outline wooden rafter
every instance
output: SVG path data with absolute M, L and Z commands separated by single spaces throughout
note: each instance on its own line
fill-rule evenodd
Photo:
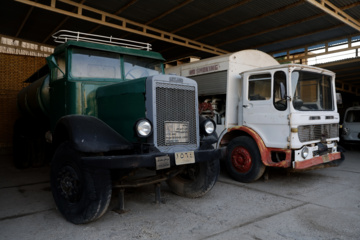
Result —
M 43 43 L 46 43 L 52 36 L 55 32 L 56 32 L 69 20 L 70 16 L 66 16 L 54 30 L 53 28 L 53 30 L 43 41 Z M 82 0 L 80 3 L 80 4 L 84 4 L 86 0 Z M 78 9 L 74 8 L 72 12 L 74 12 Z
M 178 9 L 182 8 L 183 7 L 191 2 L 195 1 L 193 0 L 187 0 L 185 1 L 171 9 L 152 19 L 145 23 L 145 25 L 148 25 L 158 20 L 175 11 Z
M 33 0 L 14 0 L 16 1 L 36 7 L 73 17 L 117 29 L 133 33 L 152 38 L 168 42 L 182 46 L 202 51 L 211 53 L 217 55 L 221 55 L 229 52 L 209 45 L 208 45 L 186 38 L 170 33 L 163 31 L 132 21 L 126 19 L 94 8 L 89 7 L 85 5 L 77 3 L 67 0 L 52 0 L 50 6 L 48 5 L 37 3 Z M 77 7 L 77 12 L 75 13 L 62 9 L 58 8 L 56 5 L 57 2 L 61 2 L 72 6 Z M 90 17 L 83 14 L 83 10 L 99 16 L 99 18 Z M 110 19 L 116 20 L 120 24 L 111 23 L 107 21 Z
M 306 1 L 322 10 L 323 11 L 327 13 L 341 21 L 359 31 L 360 31 L 360 22 L 356 20 L 347 14 L 342 10 L 327 0 L 306 0 Z
M 287 54 L 284 59 L 278 60 L 280 63 L 285 62 L 299 60 L 307 60 L 308 58 L 312 58 L 329 54 L 337 53 L 349 50 L 355 50 L 360 48 L 359 46 L 353 46 L 351 40 L 352 36 L 358 36 L 358 34 L 355 34 L 351 36 L 348 36 L 346 43 L 349 47 L 341 49 L 328 51 L 331 46 L 329 46 L 329 43 L 340 40 L 342 40 L 345 38 L 341 38 L 331 39 L 327 41 L 313 43 L 310 45 L 299 46 L 295 48 L 286 50 Z M 313 46 L 317 46 L 315 45 L 324 45 L 324 52 L 318 53 L 310 53 L 309 48 L 309 47 Z M 293 56 L 290 53 L 291 50 L 301 49 L 305 49 L 303 53 L 298 53 Z M 325 30 L 335 29 L 339 27 L 345 25 L 343 24 L 339 24 L 341 25 L 337 25 Z M 320 32 L 322 31 L 315 31 L 317 32 L 308 33 L 303 36 L 305 36 Z M 278 52 L 274 52 L 268 54 L 273 55 L 277 53 L 285 52 L 286 51 L 282 51 Z M 275 41 L 267 44 L 274 44 L 279 42 L 281 41 Z M 297 37 L 292 37 L 285 40 L 290 40 L 295 38 Z
M 197 20 L 181 27 L 172 31 L 171 32 L 171 33 L 175 33 L 180 31 L 181 30 L 188 28 L 199 23 L 214 17 L 224 13 L 232 9 L 236 8 L 249 2 L 253 0 L 245 0 L 238 3 L 234 4 L 230 6 L 220 10 L 205 17 Z
M 149 25 L 154 22 L 160 19 L 173 12 L 177 10 L 194 1 L 195 0 L 187 0 L 170 9 L 158 16 L 152 19 L 145 23 L 145 25 Z M 126 37 L 131 34 L 129 33 L 123 36 L 122 37 L 122 38 L 126 38 Z M 151 40 L 153 41 L 150 41 L 151 44 L 154 40 Z
M 122 12 L 128 8 L 132 5 L 136 3 L 139 0 L 133 0 L 131 1 L 127 4 L 119 9 L 112 14 L 114 15 L 118 15 Z M 101 27 L 103 25 L 98 24 L 100 25 L 98 25 L 91 30 L 90 29 L 89 33 L 93 33 Z M 111 21 L 110 19 L 109 22 Z
M 17 32 L 15 36 L 16 37 L 18 37 L 20 34 L 24 26 L 32 12 L 34 7 L 31 7 L 27 13 L 25 17 L 22 22 L 22 23 Z M 37 2 L 37 1 L 38 0 L 34 1 Z
M 244 24 L 248 24 L 249 23 L 272 15 L 286 10 L 297 6 L 303 4 L 305 0 L 300 0 L 302 1 L 292 4 L 288 5 L 282 8 L 277 9 L 273 11 L 265 13 L 255 17 L 242 21 L 221 29 L 194 38 L 196 41 L 216 34 L 232 29 Z M 208 20 L 210 16 L 213 17 L 221 13 L 221 14 L 225 12 L 224 9 L 212 14 L 208 17 L 206 17 Z M 164 49 L 160 52 L 165 52 L 174 48 L 175 47 L 170 47 L 166 49 Z M 172 31 L 172 33 L 180 30 L 184 29 L 185 25 L 184 27 Z M 238 4 L 234 4 L 236 5 L 232 5 L 232 7 L 235 7 L 240 5 Z M 193 25 L 195 24 L 189 24 L 185 27 L 189 27 Z M 242 37 L 244 38 L 244 39 L 249 37 L 246 36 Z M 193 22 L 198 24 L 198 21 Z M 222 45 L 221 43 L 217 45 Z M 204 19 L 206 18 L 202 19 L 202 20 L 206 20 Z
M 196 37 L 194 40 L 199 40 L 216 34 L 229 30 L 254 21 L 267 17 L 280 12 L 284 11 L 288 9 L 293 8 L 304 3 L 304 0 L 302 0 L 300 1 L 286 6 L 260 15 L 252 18 L 247 19 L 243 21 L 233 24 L 221 29 L 209 33 L 201 36 Z
M 275 31 L 288 27 L 294 26 L 298 24 L 313 20 L 315 19 L 326 15 L 326 13 L 322 13 L 317 15 L 302 19 L 297 21 L 284 24 L 274 28 L 270 28 L 263 31 L 237 38 L 235 38 L 225 42 L 219 43 L 215 45 L 216 47 L 223 46 L 223 45 L 239 41 L 253 37 L 261 35 L 267 33 Z M 358 3 L 351 4 L 347 6 L 342 7 L 341 10 L 344 10 L 360 5 L 360 2 L 356 2 Z M 291 38 L 294 39 L 292 38 L 297 38 L 302 36 L 304 35 L 299 35 Z M 328 30 L 326 29 L 321 29 L 320 32 L 323 31 Z M 291 40 L 289 39 L 283 39 L 278 42 L 286 40 Z M 257 46 L 252 47 L 257 48 L 261 46 L 263 46 L 261 45 Z M 337 27 L 342 26 L 342 24 L 335 26 Z M 267 43 L 263 45 L 269 45 L 269 41 Z M 293 6 L 297 5 L 298 4 L 293 4 Z M 335 27 L 333 27 L 328 28 L 331 29 Z M 195 38 L 196 41 L 199 38 Z M 303 34 L 306 35 L 310 35 L 308 34 Z M 282 9 L 285 10 L 287 9 Z

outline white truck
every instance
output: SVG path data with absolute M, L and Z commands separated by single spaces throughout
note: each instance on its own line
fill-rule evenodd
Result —
M 327 70 L 311 66 L 296 64 L 288 64 L 280 65 L 272 56 L 257 50 L 244 50 L 238 52 L 197 61 L 164 69 L 166 73 L 184 76 L 194 79 L 198 84 L 200 113 L 215 120 L 219 137 L 216 148 L 227 146 L 227 153 L 225 159 L 225 165 L 230 176 L 241 182 L 251 182 L 260 178 L 267 167 L 291 168 L 297 170 L 312 169 L 338 165 L 345 159 L 338 146 L 339 136 L 339 116 L 337 109 L 335 86 L 335 74 Z

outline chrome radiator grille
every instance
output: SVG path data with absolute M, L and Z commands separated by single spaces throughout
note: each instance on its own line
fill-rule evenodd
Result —
M 300 142 L 304 142 L 316 140 L 320 140 L 322 137 L 327 139 L 328 138 L 335 138 L 339 136 L 339 125 L 337 124 L 326 124 L 322 125 L 309 125 L 299 126 L 298 129 L 298 134 Z
M 157 124 L 156 128 L 157 134 L 157 146 L 168 146 L 170 143 L 166 143 L 165 128 L 165 122 L 183 122 L 188 124 L 188 139 L 187 143 L 182 143 L 180 144 L 193 145 L 197 146 L 197 138 L 196 113 L 197 109 L 196 104 L 196 91 L 194 86 L 164 83 L 156 82 L 156 120 Z

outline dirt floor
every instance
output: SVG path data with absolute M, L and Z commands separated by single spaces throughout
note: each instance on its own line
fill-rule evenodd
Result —
M 269 169 L 268 180 L 262 179 L 249 185 L 233 181 L 224 170 L 214 188 L 205 197 L 198 199 L 188 199 L 172 194 L 164 183 L 162 187 L 162 195 L 166 203 L 154 204 L 155 193 L 152 185 L 125 191 L 125 203 L 126 213 L 119 214 L 111 210 L 117 205 L 117 196 L 114 190 L 110 208 L 104 216 L 97 221 L 84 225 L 74 225 L 66 221 L 56 209 L 50 190 L 48 167 L 19 170 L 12 167 L 11 156 L 0 156 L 0 239 L 84 239 L 88 240 L 97 239 L 278 239 L 360 239 L 360 150 L 346 151 L 346 160 L 340 167 L 323 169 L 299 173 L 289 173 L 280 169 Z

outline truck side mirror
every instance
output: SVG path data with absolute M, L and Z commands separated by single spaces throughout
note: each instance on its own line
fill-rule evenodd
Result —
M 60 67 L 58 65 L 56 60 L 54 56 L 52 55 L 48 57 L 47 56 L 46 60 L 48 64 L 51 69 L 56 68 L 64 75 L 66 74 L 60 69 Z
M 337 104 L 342 104 L 342 97 L 341 93 L 336 93 Z

